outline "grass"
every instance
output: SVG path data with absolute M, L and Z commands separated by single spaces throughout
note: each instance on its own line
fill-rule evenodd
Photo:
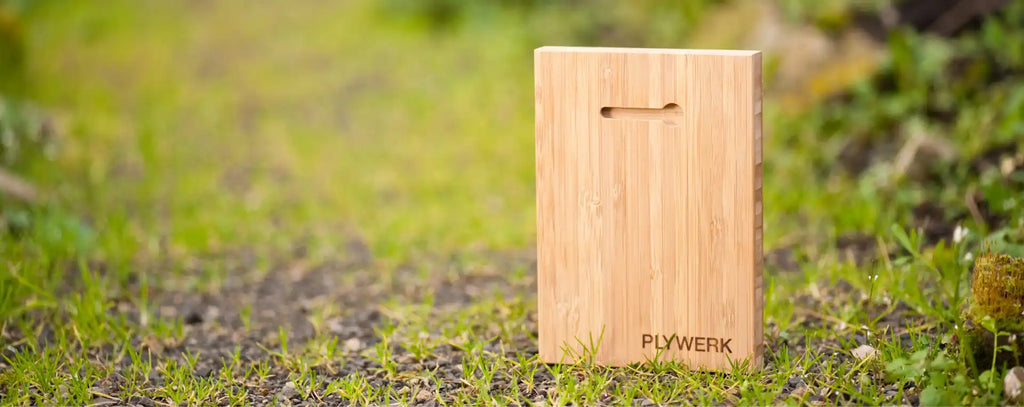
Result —
M 318 403 L 410 403 L 436 399 L 452 406 L 538 402 L 591 404 L 652 403 L 827 404 L 1002 404 L 1002 366 L 973 367 L 956 343 L 967 303 L 970 266 L 983 240 L 1000 253 L 1023 254 L 1022 169 L 1006 173 L 978 158 L 1003 145 L 1020 152 L 1024 104 L 1024 31 L 1012 23 L 1024 15 L 1019 3 L 1007 16 L 990 18 L 978 31 L 949 40 L 900 29 L 881 48 L 886 56 L 873 75 L 855 82 L 844 94 L 803 109 L 785 109 L 770 92 L 766 101 L 765 244 L 767 251 L 791 258 L 792 267 L 769 262 L 766 291 L 766 366 L 758 372 L 707 373 L 659 360 L 625 368 L 540 364 L 535 355 L 533 280 L 528 254 L 534 237 L 532 48 L 550 43 L 599 43 L 600 25 L 566 19 L 568 7 L 467 8 L 452 22 L 432 27 L 430 20 L 364 1 L 308 6 L 279 2 L 256 8 L 239 1 L 210 4 L 114 1 L 100 8 L 86 3 L 33 5 L 24 11 L 26 97 L 46 112 L 59 136 L 53 145 L 8 164 L 49 192 L 47 202 L 35 206 L 0 200 L 5 232 L 0 238 L 0 405 L 69 404 L 146 401 L 155 405 L 246 404 L 283 397 L 288 382 L 300 399 Z M 688 30 L 658 20 L 648 32 L 628 7 L 612 8 L 607 14 L 642 27 L 613 34 L 624 45 L 685 46 Z M 894 153 L 917 133 L 950 145 L 955 154 L 936 163 L 916 160 L 926 177 L 896 169 Z M 188 307 L 212 298 L 223 314 L 194 325 Z M 860 142 L 874 160 L 860 169 L 836 159 Z M 238 289 L 266 282 L 297 296 L 267 297 Z M 695 25 L 713 6 L 694 1 L 679 14 Z M 309 276 L 338 279 L 339 291 L 322 293 Z M 348 320 L 369 324 L 369 335 L 343 335 Z M 850 353 L 863 343 L 877 349 L 876 357 L 860 361 Z M 832 11 L 811 10 L 812 17 L 836 24 Z M 930 235 L 936 224 L 958 226 L 958 239 L 951 231 Z M 927 221 L 917 213 L 930 204 L 941 210 Z M 267 313 L 290 306 L 304 309 L 293 315 Z

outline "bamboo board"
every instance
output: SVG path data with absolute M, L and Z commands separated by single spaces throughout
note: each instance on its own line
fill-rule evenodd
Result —
M 728 370 L 731 362 L 749 361 L 754 370 L 761 367 L 763 312 L 762 272 L 761 135 L 761 53 L 754 51 L 546 47 L 535 50 L 536 166 L 538 270 L 538 333 L 540 358 L 546 363 L 570 363 L 583 358 L 614 367 L 649 360 L 676 360 L 698 369 Z

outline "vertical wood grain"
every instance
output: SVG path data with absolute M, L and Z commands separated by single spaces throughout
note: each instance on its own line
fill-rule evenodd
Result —
M 761 164 L 761 58 L 759 52 L 547 47 L 535 50 L 536 151 L 539 336 L 540 358 L 549 363 L 572 362 L 571 355 L 600 337 L 596 362 L 620 366 L 656 357 L 657 349 L 642 346 L 643 335 L 685 336 L 689 338 L 731 338 L 730 352 L 665 349 L 660 356 L 705 369 L 727 369 L 730 361 L 749 359 L 754 368 L 760 368 L 763 318 Z M 671 119 L 659 120 L 657 110 L 673 104 L 680 106 Z

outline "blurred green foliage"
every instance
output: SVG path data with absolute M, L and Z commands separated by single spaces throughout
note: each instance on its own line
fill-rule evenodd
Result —
M 341 257 L 350 238 L 365 243 L 380 262 L 381 281 L 391 281 L 396 266 L 439 254 L 529 248 L 534 236 L 531 48 L 541 45 L 685 47 L 707 15 L 739 1 L 513 1 L 397 0 L 320 3 L 270 2 L 258 8 L 245 1 L 203 2 L 0 2 L 0 66 L 7 71 L 0 93 L 0 164 L 54 189 L 54 206 L 1 208 L 0 225 L 18 233 L 0 234 L 0 255 L 10 272 L 0 272 L 0 304 L 5 326 L 54 327 L 87 345 L 106 342 L 112 330 L 127 338 L 154 334 L 153 328 L 134 326 L 105 307 L 116 298 L 140 298 L 139 280 L 161 289 L 214 290 L 232 271 L 202 262 L 205 256 L 225 257 L 250 248 L 255 258 L 245 271 L 266 272 L 289 266 L 298 252 L 308 264 L 328 263 Z M 964 295 L 972 250 L 985 238 L 1001 253 L 1024 251 L 1024 170 L 1002 164 L 1024 152 L 1024 3 L 1018 1 L 975 28 L 948 38 L 899 27 L 875 45 L 884 58 L 877 72 L 805 111 L 784 111 L 770 86 L 765 98 L 765 246 L 791 256 L 792 270 L 770 270 L 766 316 L 780 338 L 834 338 L 879 321 L 878 310 L 905 306 L 932 327 L 949 328 Z M 945 391 L 920 394 L 927 401 L 998 401 L 997 390 L 973 388 L 973 376 L 948 381 L 924 371 L 964 370 L 944 351 L 918 340 L 910 351 L 896 341 L 878 344 L 893 376 Z M 877 12 L 883 1 L 780 1 L 776 3 L 790 23 L 811 25 L 831 35 L 856 28 L 856 14 Z M 820 311 L 844 327 L 802 325 L 793 298 L 822 295 L 822 286 L 848 281 L 852 296 Z M 919 135 L 954 152 L 936 159 L 921 156 L 915 175 L 894 166 L 897 154 Z M 36 105 L 65 114 L 67 132 L 56 151 L 54 127 Z M 843 261 L 839 240 L 868 240 L 859 263 Z M 67 270 L 81 270 L 81 297 L 61 298 Z M 784 375 L 744 389 L 771 402 L 770 385 L 786 383 Z M 844 362 L 837 369 L 879 369 L 871 363 Z M 88 359 L 69 348 L 57 350 L 63 360 Z M 808 349 L 807 361 L 824 357 L 835 349 Z M 921 206 L 937 208 L 937 219 L 921 220 Z M 971 231 L 958 242 L 948 243 L 956 226 Z M 851 400 L 882 402 L 879 394 L 858 394 Z M 807 373 L 794 363 L 775 372 Z M 847 376 L 833 391 L 849 394 Z M 90 309 L 87 319 L 67 310 Z M 165 283 L 184 276 L 182 286 Z
M 18 168 L 47 156 L 52 157 L 54 153 L 54 139 L 53 130 L 44 113 L 23 98 L 26 87 L 26 57 L 25 30 L 22 17 L 28 6 L 25 2 L 0 0 L 0 167 L 9 168 Z
M 448 0 L 386 0 L 381 3 L 381 11 L 387 18 L 398 17 L 435 31 L 450 31 L 464 26 L 485 25 L 512 15 L 533 32 L 535 44 L 623 46 L 640 47 L 663 47 L 682 46 L 687 34 L 707 11 L 724 2 L 720 0 L 702 0 L 688 1 L 656 0 L 637 2 L 626 2 L 610 0 L 581 1 L 577 0 L 542 1 L 538 0 L 494 0 L 472 1 Z
M 34 106 L 26 102 L 7 98 L 0 94 L 0 166 L 7 168 L 20 168 L 36 160 L 52 158 L 56 151 L 54 129 L 44 113 Z
M 862 137 L 885 138 L 897 133 L 905 123 L 916 121 L 927 123 L 935 131 L 941 131 L 945 137 L 967 142 L 973 152 L 992 143 L 1015 141 L 1024 130 L 1021 114 L 1024 110 L 1024 88 L 1020 87 L 1022 72 L 1018 61 L 1024 54 L 1024 47 L 1004 47 L 1005 41 L 992 43 L 988 39 L 992 32 L 1019 40 L 1024 37 L 1024 30 L 1020 26 L 1004 25 L 998 17 L 985 22 L 985 35 L 970 35 L 950 41 L 903 30 L 893 33 L 888 44 L 891 57 L 878 76 L 855 87 L 845 96 L 831 101 L 821 108 L 821 128 L 828 137 Z M 980 134 L 983 138 L 972 137 Z
M 804 130 L 785 134 L 813 133 L 830 140 L 842 140 L 835 146 L 849 146 L 852 142 L 870 145 L 866 153 L 885 159 L 885 149 L 899 148 L 915 133 L 921 133 L 954 149 L 954 156 L 921 164 L 927 170 L 923 177 L 887 184 L 894 199 L 898 191 L 923 187 L 926 195 L 913 200 L 931 200 L 948 210 L 951 220 L 966 216 L 964 197 L 968 190 L 979 190 L 993 211 L 1007 218 L 1011 227 L 1021 220 L 1021 204 L 1013 197 L 1024 189 L 1024 173 L 1016 171 L 1003 177 L 997 161 L 1024 150 L 1024 29 L 1024 2 L 1015 2 L 1002 12 L 985 20 L 980 30 L 948 39 L 901 29 L 890 34 L 887 45 L 889 57 L 876 76 L 853 87 L 849 92 L 818 107 L 801 126 Z M 833 156 L 817 155 L 819 166 L 833 172 L 845 170 L 842 166 L 832 165 Z
M 124 204 L 105 192 L 113 181 L 137 201 L 135 214 L 160 223 L 156 203 L 191 215 L 173 224 L 172 240 L 190 246 L 245 240 L 236 222 L 198 208 L 252 206 L 253 198 L 224 197 L 220 187 L 225 157 L 208 153 L 212 149 L 246 164 L 259 180 L 290 176 L 312 183 L 328 183 L 320 178 L 346 178 L 345 193 L 326 191 L 291 216 L 305 220 L 335 209 L 369 237 L 377 254 L 402 257 L 412 247 L 451 249 L 469 241 L 492 245 L 522 244 L 530 239 L 530 144 L 519 134 L 530 129 L 528 49 L 545 44 L 682 47 L 703 19 L 730 1 L 646 2 L 388 0 L 356 3 L 344 9 L 352 26 L 346 31 L 311 28 L 274 36 L 273 28 L 238 19 L 223 20 L 248 41 L 221 40 L 193 43 L 194 38 L 221 38 L 210 26 L 185 27 L 169 16 L 185 12 L 186 6 L 113 7 L 108 14 L 93 13 L 86 5 L 69 8 L 7 1 L 11 27 L 22 27 L 16 17 L 27 13 L 59 22 L 34 27 L 34 94 L 48 104 L 60 103 L 75 109 L 74 139 L 62 162 L 84 190 L 69 189 L 66 200 L 104 208 Z M 963 201 L 969 191 L 980 193 L 980 204 L 1011 229 L 1019 222 L 1019 171 L 1003 177 L 998 167 L 975 162 L 998 146 L 1011 153 L 1019 148 L 1024 102 L 1020 68 L 1023 62 L 1022 2 L 1016 2 L 975 29 L 949 39 L 899 27 L 879 46 L 886 56 L 879 72 L 806 112 L 792 113 L 775 109 L 771 87 L 767 93 L 766 199 L 776 206 L 765 241 L 826 241 L 845 233 L 886 233 L 894 221 L 914 225 L 913 207 L 931 201 L 943 208 L 947 222 L 974 221 Z M 0 120 L 3 164 L 20 167 L 18 156 L 27 151 L 52 152 L 52 128 L 24 102 L 6 99 Z M 832 0 L 821 2 L 780 1 L 776 4 L 789 19 L 829 29 L 855 29 L 856 13 L 876 13 L 885 2 Z M 914 178 L 892 172 L 893 154 L 918 132 L 951 146 L 956 155 L 922 163 L 926 176 Z M 274 212 L 301 191 L 286 194 L 267 182 L 259 183 L 265 206 L 244 217 L 248 226 Z M 275 148 L 235 150 L 238 132 Z M 468 178 L 453 162 L 495 165 Z M 69 87 L 53 83 L 71 71 L 82 78 L 81 86 Z M 319 164 L 325 151 L 338 151 L 344 159 L 330 165 Z M 792 183 L 807 186 L 800 194 L 788 194 L 772 187 Z M 840 213 L 829 209 L 839 199 L 851 200 L 856 208 Z M 251 47 L 259 42 L 274 52 L 255 58 Z M 281 15 L 284 24 L 305 14 L 298 8 Z M 836 158 L 851 154 L 864 164 L 851 167 Z M 191 147 L 190 136 L 210 147 L 203 152 Z M 220 138 L 192 135 L 217 128 Z M 193 53 L 200 44 L 218 58 Z M 452 142 L 431 143 L 436 134 L 445 134 Z M 815 228 L 802 228 L 808 217 L 820 220 Z M 369 177 L 353 176 L 364 168 L 374 168 Z M 346 137 L 326 137 L 337 133 L 339 119 Z M 32 175 L 56 179 L 48 169 Z M 496 113 L 474 114 L 481 105 Z M 334 67 L 336 74 L 325 74 L 324 63 Z M 341 52 L 354 56 L 343 61 L 335 57 Z M 499 194 L 493 186 L 502 183 L 508 188 Z

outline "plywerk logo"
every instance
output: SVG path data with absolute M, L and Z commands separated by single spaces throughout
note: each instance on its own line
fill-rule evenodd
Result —
M 669 336 L 657 334 L 642 334 L 642 347 L 645 349 L 652 345 L 654 349 L 662 349 L 667 350 L 676 349 L 682 351 L 733 353 L 729 345 L 733 338 L 694 337 L 680 336 L 673 334 Z

